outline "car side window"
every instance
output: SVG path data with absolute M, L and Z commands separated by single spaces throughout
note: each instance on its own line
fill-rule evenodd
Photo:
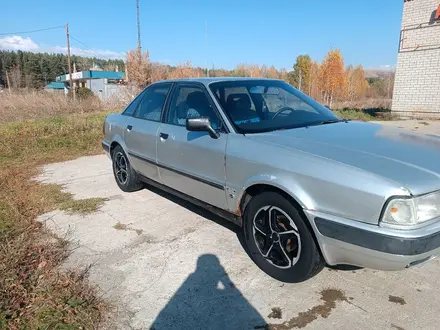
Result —
M 143 97 L 139 103 L 135 115 L 136 118 L 144 119 L 152 121 L 160 122 L 162 112 L 166 99 L 166 98 L 172 84 L 161 84 L 159 85 L 154 85 L 146 89 Z
M 216 112 L 213 108 L 206 94 L 200 87 L 194 86 L 179 86 L 176 91 L 170 105 L 168 113 L 167 123 L 172 125 L 185 126 L 187 118 L 199 118 L 204 117 L 209 118 L 214 129 L 220 128 L 220 120 Z
M 136 110 L 145 93 L 145 91 L 143 91 L 135 98 L 132 101 L 126 108 L 122 114 L 123 115 L 128 116 L 132 116 Z

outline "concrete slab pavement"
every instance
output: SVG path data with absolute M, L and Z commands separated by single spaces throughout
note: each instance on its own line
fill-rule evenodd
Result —
M 253 264 L 240 244 L 239 230 L 233 225 L 188 203 L 151 188 L 129 194 L 121 192 L 114 181 L 109 160 L 104 154 L 45 166 L 38 179 L 43 182 L 60 184 L 77 198 L 104 197 L 109 199 L 97 213 L 84 216 L 55 211 L 43 215 L 39 219 L 57 234 L 69 236 L 75 248 L 67 262 L 66 267 L 84 267 L 91 264 L 90 279 L 100 287 L 107 298 L 115 303 L 118 329 L 264 329 L 270 323 L 272 329 L 292 329 L 305 327 L 309 329 L 439 329 L 437 316 L 440 309 L 440 287 L 437 282 L 440 275 L 440 261 L 436 260 L 421 267 L 398 272 L 383 272 L 365 269 L 337 270 L 326 268 L 315 278 L 301 284 L 283 284 L 269 277 Z

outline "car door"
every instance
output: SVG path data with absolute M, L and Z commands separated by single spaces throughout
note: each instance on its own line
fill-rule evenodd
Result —
M 144 91 L 141 99 L 138 104 L 133 116 L 129 117 L 125 125 L 124 138 L 127 148 L 129 158 L 134 169 L 142 175 L 150 179 L 160 182 L 159 172 L 156 164 L 157 148 L 157 133 L 160 126 L 162 113 L 167 97 L 172 85 L 171 83 L 162 83 L 158 84 L 153 84 Z
M 165 120 L 158 130 L 158 161 L 160 176 L 163 183 L 172 188 L 222 209 L 226 209 L 225 180 L 225 152 L 228 135 L 221 129 L 224 127 L 216 109 L 204 87 L 198 84 L 182 83 L 175 87 L 171 98 Z M 208 117 L 211 121 L 213 127 L 222 133 L 217 139 L 211 138 L 208 132 L 195 132 L 186 130 L 186 120 L 189 116 L 193 118 L 202 117 Z

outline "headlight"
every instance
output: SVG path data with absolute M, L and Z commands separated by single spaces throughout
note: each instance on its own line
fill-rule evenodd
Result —
M 389 200 L 382 218 L 382 222 L 393 225 L 408 226 L 413 226 L 433 219 L 440 216 L 440 192 L 437 192 L 413 198 L 397 198 Z

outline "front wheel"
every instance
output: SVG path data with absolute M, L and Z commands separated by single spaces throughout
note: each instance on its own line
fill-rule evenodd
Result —
M 319 273 L 325 264 L 309 228 L 306 224 L 298 209 L 288 200 L 278 193 L 272 192 L 264 192 L 252 198 L 247 207 L 244 216 L 244 226 L 246 246 L 251 257 L 260 269 L 279 281 L 292 283 L 305 281 Z

